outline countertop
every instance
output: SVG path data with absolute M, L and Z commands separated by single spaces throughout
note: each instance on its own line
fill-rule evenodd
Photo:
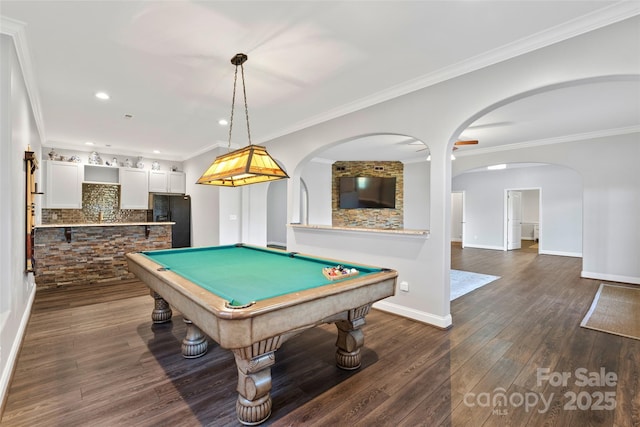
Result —
M 400 229 L 378 229 L 355 227 L 334 226 L 322 225 L 294 224 L 287 224 L 291 227 L 299 229 L 319 230 L 334 231 L 360 232 L 365 233 L 375 233 L 395 235 L 420 236 L 428 237 L 430 234 L 428 230 Z
M 56 228 L 79 227 L 106 227 L 129 226 L 157 226 L 174 225 L 176 222 L 137 222 L 115 223 L 106 223 L 78 223 L 56 224 L 45 224 L 37 225 L 33 228 Z

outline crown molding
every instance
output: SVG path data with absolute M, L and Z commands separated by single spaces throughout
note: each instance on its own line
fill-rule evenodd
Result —
M 194 153 L 183 157 L 180 161 L 186 161 L 199 156 L 217 148 L 229 148 L 235 150 L 243 147 L 235 143 L 231 143 L 220 141 L 218 141 L 210 145 L 204 147 L 198 150 Z
M 640 125 L 611 129 L 582 133 L 574 134 L 558 137 L 538 140 L 526 141 L 518 143 L 489 147 L 479 148 L 456 153 L 456 157 L 464 157 L 506 151 L 556 144 L 607 137 L 636 133 L 640 133 Z
M 286 128 L 279 132 L 261 138 L 261 143 L 340 117 L 371 106 L 454 78 L 525 54 L 621 21 L 640 14 L 640 2 L 623 0 L 611 5 L 524 38 L 515 41 L 468 59 L 389 88 L 315 116 Z
M 28 45 L 25 29 L 26 24 L 22 22 L 2 16 L 0 16 L 0 34 L 4 34 L 10 36 L 13 40 L 18 60 L 30 102 L 33 115 L 39 135 L 43 146 L 46 140 L 44 123 L 36 76 Z

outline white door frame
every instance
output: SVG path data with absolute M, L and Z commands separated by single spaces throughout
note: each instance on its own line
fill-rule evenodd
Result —
M 462 195 L 461 196 L 461 207 L 460 205 L 461 213 L 461 237 L 460 241 L 461 243 L 461 247 L 464 248 L 465 246 L 465 227 L 466 223 L 465 214 L 465 192 L 464 190 L 462 191 L 453 191 L 450 193 L 455 194 L 453 193 Z M 451 217 L 453 218 L 453 211 Z
M 520 187 L 516 188 L 504 188 L 504 204 L 503 227 L 503 250 L 507 252 L 508 242 L 507 243 L 508 235 L 508 195 L 509 191 L 519 191 L 538 190 L 538 199 L 539 217 L 538 221 L 539 225 L 539 230 L 543 230 L 542 223 L 543 214 L 542 195 L 542 187 Z M 540 252 L 540 248 L 538 251 Z

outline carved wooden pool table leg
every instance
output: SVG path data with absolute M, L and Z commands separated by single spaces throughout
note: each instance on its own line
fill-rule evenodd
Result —
M 207 351 L 208 347 L 208 343 L 205 336 L 198 326 L 188 319 L 183 317 L 183 320 L 186 325 L 186 335 L 182 342 L 182 347 L 181 345 L 182 353 L 184 358 L 197 358 L 203 356 Z
M 150 289 L 150 293 L 154 300 L 154 308 L 151 316 L 154 323 L 164 323 L 170 321 L 172 316 L 172 311 L 170 305 L 156 292 Z
M 347 320 L 340 320 L 335 322 L 338 332 L 338 337 L 336 343 L 337 348 L 336 355 L 336 363 L 339 368 L 347 370 L 353 370 L 358 369 L 361 365 L 361 349 L 364 343 L 364 335 L 360 328 L 365 324 L 365 316 L 370 311 L 371 303 L 348 311 Z
M 238 383 L 237 390 L 239 394 L 236 404 L 237 419 L 244 425 L 256 425 L 265 421 L 271 415 L 272 403 L 270 392 L 272 386 L 271 367 L 275 362 L 275 352 L 284 341 L 284 337 L 278 336 L 257 343 L 249 347 L 233 350 L 238 372 Z

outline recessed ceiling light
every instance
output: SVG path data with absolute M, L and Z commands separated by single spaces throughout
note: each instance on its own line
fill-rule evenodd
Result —
M 224 126 L 228 125 L 228 121 L 225 119 L 221 119 L 218 121 L 219 125 Z
M 158 150 L 153 150 L 153 153 L 158 154 L 160 154 L 160 151 Z
M 88 141 L 84 143 L 86 144 L 84 145 L 90 145 L 90 146 L 94 145 L 94 143 L 90 141 Z
M 497 170 L 506 169 L 507 165 L 505 164 L 495 164 L 497 165 L 492 165 L 487 167 L 488 170 Z
M 110 95 L 105 92 L 96 92 L 95 95 L 95 97 L 102 100 L 106 100 L 110 99 Z

